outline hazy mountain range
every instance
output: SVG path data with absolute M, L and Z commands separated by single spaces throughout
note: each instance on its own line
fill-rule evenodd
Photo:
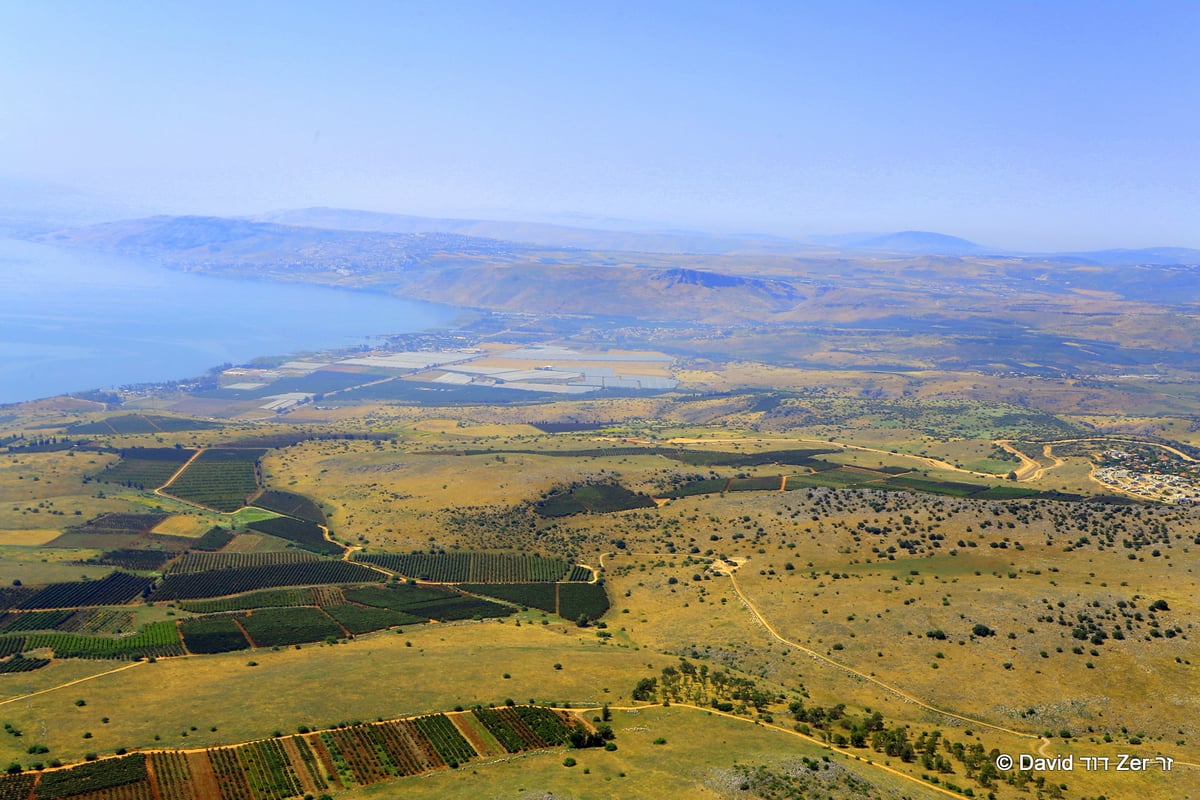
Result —
M 187 270 L 368 289 L 458 306 L 525 313 L 616 316 L 649 321 L 726 323 L 735 322 L 807 323 L 883 317 L 935 308 L 941 313 L 993 313 L 1002 308 L 1072 308 L 1083 302 L 1132 301 L 1174 305 L 1200 303 L 1200 282 L 1192 265 L 1200 262 L 1200 251 L 1173 249 L 1037 255 L 995 253 L 969 241 L 935 233 L 907 232 L 831 237 L 820 244 L 752 237 L 728 238 L 676 233 L 616 232 L 547 224 L 424 218 L 331 209 L 311 209 L 267 215 L 275 222 L 238 218 L 160 216 L 72 228 L 39 237 L 44 242 L 121 254 Z

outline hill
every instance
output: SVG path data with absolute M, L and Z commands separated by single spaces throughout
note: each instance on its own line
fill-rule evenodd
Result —
M 516 222 L 474 219 L 434 218 L 367 211 L 317 207 L 273 212 L 253 217 L 254 221 L 301 227 L 407 234 L 422 233 L 450 233 L 464 236 L 498 239 L 545 247 L 661 253 L 718 253 L 750 249 L 789 247 L 802 248 L 800 243 L 784 239 L 746 235 L 727 237 L 695 232 L 610 230 L 534 222 Z

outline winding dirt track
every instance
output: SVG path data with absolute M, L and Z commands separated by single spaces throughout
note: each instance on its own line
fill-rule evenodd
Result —
M 728 712 L 723 712 L 716 709 L 679 702 L 672 702 L 670 706 L 685 708 L 775 730 L 815 744 L 823 748 L 830 748 L 829 744 L 811 736 L 803 734 L 796 730 L 760 720 L 751 719 Z M 961 799 L 963 795 L 933 784 L 927 783 L 914 776 L 874 761 L 864 759 L 843 750 L 834 750 L 849 760 L 853 760 L 864 766 L 883 771 L 918 785 L 925 789 Z M 645 706 L 608 706 L 609 711 L 631 711 L 638 712 L 648 707 Z M 602 711 L 602 707 L 581 709 L 581 712 L 593 713 Z
M 1017 737 L 1034 740 L 1043 739 L 1034 734 L 1007 728 L 1003 726 L 940 709 L 874 677 L 854 669 L 782 636 L 750 601 L 738 585 L 734 569 L 729 569 L 724 572 L 730 579 L 732 587 L 743 604 L 771 636 L 780 642 L 804 653 L 857 679 L 871 683 L 909 703 L 941 716 L 951 718 L 978 727 L 985 727 Z

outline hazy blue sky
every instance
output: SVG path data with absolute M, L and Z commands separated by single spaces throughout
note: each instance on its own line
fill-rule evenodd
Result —
M 789 3 L 515 2 L 39 2 L 0 2 L 0 176 L 64 183 L 124 202 L 139 211 L 243 213 L 314 204 L 440 215 L 503 210 L 514 216 L 568 212 L 655 220 L 678 225 L 792 234 L 912 229 L 939 230 L 1001 247 L 1068 248 L 1170 244 L 1200 246 L 1200 2 L 793 2 Z

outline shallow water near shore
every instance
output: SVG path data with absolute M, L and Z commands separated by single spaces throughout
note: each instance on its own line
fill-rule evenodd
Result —
M 308 285 L 234 279 L 186 273 L 118 257 L 0 238 L 0 404 L 71 392 L 188 378 L 225 362 L 239 363 L 259 356 L 364 344 L 373 336 L 410 332 L 451 324 L 455 309 L 371 293 Z

